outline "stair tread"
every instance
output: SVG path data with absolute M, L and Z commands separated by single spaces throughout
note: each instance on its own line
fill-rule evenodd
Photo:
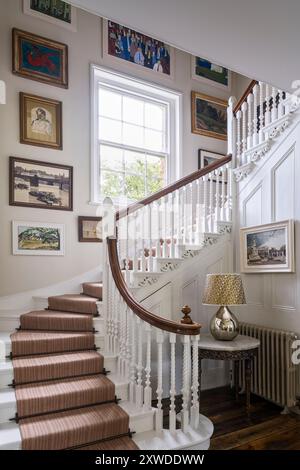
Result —
M 103 286 L 101 282 L 86 282 L 82 284 L 83 294 L 93 297 L 97 298 L 98 299 L 102 299 L 102 294 Z
M 22 449 L 31 450 L 58 450 L 90 443 L 123 434 L 128 433 L 129 419 L 128 414 L 121 409 L 117 404 L 111 403 L 94 406 L 45 415 L 32 418 L 26 418 L 20 421 L 20 429 L 22 437 Z
M 66 311 L 46 310 L 38 310 L 36 311 L 32 311 L 22 315 L 20 318 L 21 328 L 25 330 L 32 329 L 66 331 L 64 330 L 79 331 L 93 331 L 93 319 L 91 315 L 70 312 Z
M 93 315 L 97 315 L 97 305 L 98 299 L 93 297 L 82 294 L 63 294 L 65 295 L 54 296 L 48 297 L 48 306 L 49 310 L 62 311 L 67 311 L 75 313 L 88 314 Z
M 140 449 L 138 447 L 132 439 L 128 436 L 127 436 L 125 437 L 124 437 L 112 439 L 102 442 L 91 445 L 78 448 L 77 450 L 112 450 L 110 451 L 117 450 L 136 450 Z

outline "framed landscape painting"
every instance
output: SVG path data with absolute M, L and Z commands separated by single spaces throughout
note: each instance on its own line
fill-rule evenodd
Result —
M 29 94 L 20 93 L 20 143 L 62 150 L 62 102 Z
M 193 133 L 223 140 L 227 140 L 227 103 L 226 101 L 196 92 L 192 90 L 192 103 L 191 107 L 192 111 L 192 131 Z
M 37 18 L 45 20 L 51 23 L 56 25 L 61 26 L 71 31 L 77 31 L 77 26 L 76 9 L 68 3 L 64 1 L 60 0 L 23 0 L 23 12 L 28 15 L 33 16 Z
M 79 242 L 94 242 L 98 243 L 103 241 L 102 228 L 102 217 L 79 216 L 78 221 L 78 226 Z
M 191 56 L 192 64 L 192 78 L 199 81 L 230 91 L 231 87 L 231 71 L 224 67 L 213 63 L 203 58 L 196 56 Z
M 13 59 L 12 72 L 22 77 L 42 82 L 59 87 L 68 88 L 68 46 L 64 44 L 27 32 L 19 30 L 14 28 L 12 32 L 13 54 Z
M 12 221 L 12 235 L 13 255 L 39 255 L 60 256 L 64 256 L 64 225 L 47 223 Z
M 9 188 L 9 205 L 40 208 L 73 211 L 73 168 L 69 166 L 14 157 L 10 157 Z
M 112 21 L 103 20 L 103 48 L 104 52 L 107 56 L 125 61 L 129 64 L 139 66 L 158 74 L 171 77 L 173 76 L 174 58 L 174 50 L 168 45 L 163 42 L 143 34 L 135 30 L 126 27 Z
M 243 228 L 240 231 L 241 272 L 248 273 L 259 273 L 294 272 L 294 221 L 289 220 L 285 221 L 258 226 Z

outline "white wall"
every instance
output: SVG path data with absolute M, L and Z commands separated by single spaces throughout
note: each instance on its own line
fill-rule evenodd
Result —
M 259 169 L 246 179 L 244 183 L 240 183 L 238 214 L 240 227 L 258 225 L 288 219 L 295 219 L 295 242 L 296 254 L 295 273 L 257 274 L 247 274 L 243 275 L 246 292 L 247 305 L 236 309 L 237 315 L 242 320 L 271 327 L 294 331 L 300 333 L 300 258 L 299 254 L 300 232 L 300 212 L 299 189 L 300 167 L 300 122 L 295 126 L 295 122 L 286 133 L 286 138 L 275 146 L 269 158 L 259 164 Z M 239 249 L 237 248 L 236 257 L 236 267 L 239 271 Z M 237 231 L 236 235 L 237 239 L 236 247 L 239 247 Z
M 5 296 L 19 292 L 37 289 L 62 282 L 101 266 L 102 248 L 99 244 L 77 243 L 77 215 L 101 215 L 101 207 L 89 206 L 90 192 L 89 180 L 90 136 L 90 107 L 89 64 L 94 63 L 112 66 L 121 71 L 167 86 L 183 93 L 183 173 L 187 174 L 197 168 L 198 160 L 197 152 L 199 148 L 226 153 L 226 145 L 224 141 L 198 136 L 191 133 L 190 93 L 192 89 L 222 98 L 227 99 L 229 94 L 213 86 L 204 85 L 191 79 L 191 70 L 190 55 L 178 50 L 175 54 L 175 75 L 173 80 L 128 64 L 121 60 L 114 64 L 102 57 L 102 39 L 101 22 L 100 17 L 78 10 L 78 32 L 70 32 L 62 27 L 22 14 L 22 0 L 0 0 L 0 41 L 1 61 L 0 78 L 7 83 L 7 105 L 0 105 L 0 215 L 1 219 L 0 268 L 0 296 Z M 9 155 L 71 165 L 74 167 L 74 212 L 14 207 L 8 205 L 8 159 Z M 70 87 L 66 90 L 18 77 L 11 73 L 11 27 L 15 27 L 66 43 L 69 47 L 69 65 Z M 19 144 L 19 91 L 31 93 L 63 101 L 63 152 Z M 11 256 L 11 220 L 17 220 L 64 223 L 66 227 L 66 257 Z M 245 83 L 237 76 L 233 76 L 233 94 L 236 86 L 240 91 L 239 83 Z

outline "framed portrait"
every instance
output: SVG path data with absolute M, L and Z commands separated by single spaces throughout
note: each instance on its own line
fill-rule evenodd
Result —
M 78 228 L 79 242 L 94 242 L 98 243 L 103 241 L 102 226 L 102 217 L 100 217 L 78 216 Z
M 44 20 L 56 25 L 61 26 L 71 31 L 77 31 L 77 21 L 76 8 L 72 6 L 68 3 L 64 1 L 60 0 L 23 0 L 23 12 L 28 15 Z
M 64 256 L 64 225 L 58 224 L 34 222 L 12 221 L 12 239 L 13 255 L 33 255 Z
M 69 166 L 14 157 L 10 157 L 9 186 L 9 204 L 15 206 L 19 206 L 72 211 L 73 209 L 73 167 Z
M 223 140 L 227 140 L 227 103 L 226 101 L 196 92 L 192 91 L 191 99 L 192 99 L 191 107 L 192 111 L 192 131 L 193 133 L 210 137 Z
M 64 44 L 27 32 L 19 30 L 14 28 L 12 32 L 13 57 L 12 72 L 22 77 L 39 81 L 47 84 L 65 88 L 68 88 L 68 46 Z
M 21 91 L 20 96 L 20 142 L 25 144 L 50 148 L 60 150 L 62 150 L 62 102 L 55 100 L 23 93 Z
M 248 273 L 259 273 L 294 272 L 295 268 L 294 253 L 294 220 L 287 220 L 285 221 L 240 229 L 240 250 L 241 272 Z
M 215 86 L 222 89 L 229 91 L 231 90 L 231 71 L 224 67 L 213 63 L 203 58 L 196 56 L 191 56 L 192 78 L 196 80 L 206 84 Z
M 166 77 L 173 78 L 174 68 L 174 49 L 167 44 L 129 28 L 109 20 L 103 20 L 103 55 L 111 61 L 120 60 L 127 62 L 129 67 L 132 66 L 140 67 L 153 73 L 157 73 Z

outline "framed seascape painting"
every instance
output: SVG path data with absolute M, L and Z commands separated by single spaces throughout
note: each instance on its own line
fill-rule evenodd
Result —
M 227 103 L 226 101 L 193 91 L 191 96 L 192 102 L 191 106 L 192 112 L 192 131 L 193 133 L 223 140 L 227 140 Z
M 10 157 L 9 188 L 9 205 L 40 208 L 73 211 L 73 168 L 69 166 L 13 157 Z
M 102 228 L 102 217 L 98 217 L 80 216 L 78 219 L 78 226 L 79 242 L 98 242 L 98 243 L 103 241 Z
M 160 41 L 129 28 L 111 21 L 103 20 L 103 50 L 105 55 L 114 58 L 122 60 L 129 64 L 139 66 L 156 73 L 166 76 L 172 77 L 174 64 L 174 50 L 168 45 Z
M 294 272 L 294 223 L 291 219 L 286 221 L 279 222 L 253 227 L 242 228 L 240 231 L 241 272 L 248 273 L 259 273 Z
M 39 255 L 62 256 L 64 255 L 64 225 L 47 223 L 12 221 L 12 237 L 13 255 Z
M 61 26 L 71 31 L 77 31 L 77 24 L 76 9 L 68 3 L 64 1 L 60 0 L 23 0 L 23 12 L 28 15 L 33 16 L 37 18 L 45 20 L 51 23 L 56 25 Z
M 13 59 L 12 72 L 22 77 L 42 82 L 59 87 L 68 88 L 68 46 L 64 44 L 23 31 L 14 28 L 12 32 L 13 54 Z
M 191 56 L 192 68 L 192 78 L 199 81 L 230 91 L 231 87 L 231 72 L 226 68 L 219 65 L 213 63 L 203 58 L 195 56 Z
M 20 143 L 62 150 L 62 103 L 59 101 L 28 94 L 20 93 Z

